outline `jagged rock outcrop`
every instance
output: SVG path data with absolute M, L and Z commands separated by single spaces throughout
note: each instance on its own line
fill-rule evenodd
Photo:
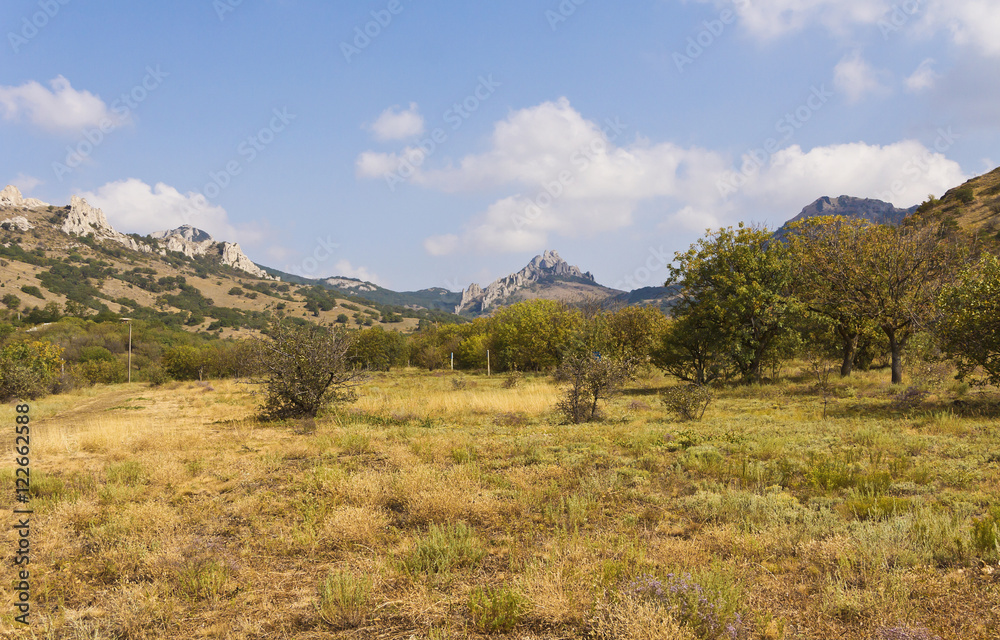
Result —
M 21 193 L 17 187 L 13 185 L 7 185 L 0 193 L 0 207 L 15 208 L 31 208 L 46 207 L 50 205 L 39 200 L 31 198 L 23 198 Z
M 24 216 L 16 216 L 15 217 L 6 219 L 0 222 L 0 229 L 9 230 L 28 231 L 35 228 Z
M 254 264 L 242 251 L 238 243 L 220 242 L 215 241 L 209 233 L 189 225 L 183 225 L 175 229 L 151 233 L 151 237 L 157 240 L 165 251 L 176 251 L 192 258 L 197 256 L 210 255 L 217 256 L 221 263 L 263 279 L 275 279 Z
M 133 237 L 120 233 L 109 224 L 102 210 L 89 205 L 85 199 L 74 195 L 71 199 L 71 203 L 60 230 L 71 235 L 86 236 L 91 233 L 97 240 L 111 240 L 135 251 L 148 253 L 153 251 L 149 245 L 136 241 Z
M 596 284 L 591 273 L 584 273 L 578 267 L 570 265 L 561 258 L 556 251 L 548 250 L 541 255 L 537 256 L 523 269 L 517 273 L 495 281 L 484 289 L 474 282 L 463 293 L 462 300 L 455 310 L 456 313 L 470 312 L 475 313 L 486 312 L 502 304 L 517 294 L 546 278 L 576 278 Z
M 906 209 L 900 209 L 890 203 L 875 199 L 846 196 L 835 198 L 824 196 L 806 207 L 797 215 L 782 226 L 775 235 L 782 239 L 787 233 L 789 224 L 818 216 L 842 216 L 848 218 L 864 219 L 877 224 L 898 225 L 909 215 L 916 211 L 916 206 Z

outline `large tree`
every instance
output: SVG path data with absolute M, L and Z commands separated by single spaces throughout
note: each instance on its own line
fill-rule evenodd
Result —
M 796 273 L 800 283 L 799 292 L 813 308 L 820 309 L 849 328 L 863 321 L 873 321 L 886 336 L 891 354 L 891 374 L 893 384 L 901 383 L 903 375 L 902 352 L 910 337 L 929 320 L 937 292 L 953 271 L 957 254 L 955 242 L 938 227 L 914 224 L 895 226 L 880 225 L 863 220 L 834 217 L 817 217 L 806 221 L 791 238 L 797 256 Z
M 782 338 L 789 333 L 795 305 L 790 295 L 791 269 L 784 245 L 774 241 L 769 231 L 745 226 L 742 222 L 737 228 L 724 228 L 708 234 L 684 253 L 676 253 L 667 286 L 679 285 L 679 298 L 674 308 L 675 321 L 681 326 L 697 327 L 699 334 L 711 343 L 701 345 L 716 353 L 727 353 L 728 361 L 745 382 L 761 381 L 763 364 L 775 354 Z M 685 350 L 691 345 L 668 345 L 666 349 Z M 690 343 L 686 336 L 680 335 L 678 339 Z

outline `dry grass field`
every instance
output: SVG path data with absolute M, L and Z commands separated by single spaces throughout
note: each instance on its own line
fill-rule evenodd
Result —
M 601 423 L 567 426 L 554 411 L 560 388 L 540 376 L 506 389 L 503 377 L 409 371 L 375 375 L 362 386 L 360 399 L 310 423 L 271 424 L 255 421 L 252 388 L 230 381 L 99 387 L 32 402 L 31 630 L 13 623 L 15 530 L 5 524 L 0 540 L 4 559 L 0 636 L 14 638 L 118 639 L 453 638 L 678 638 L 961 640 L 1000 638 L 1000 572 L 997 543 L 1000 502 L 1000 433 L 990 404 L 945 381 L 918 403 L 895 402 L 883 371 L 836 382 L 828 415 L 806 376 L 773 385 L 721 390 L 701 421 L 680 422 L 667 412 L 657 395 L 669 382 L 655 375 L 641 380 L 608 405 Z M 0 408 L 5 459 L 0 475 L 7 521 L 12 521 L 14 408 Z

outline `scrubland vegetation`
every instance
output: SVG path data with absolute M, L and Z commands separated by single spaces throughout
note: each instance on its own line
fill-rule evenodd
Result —
M 33 633 L 15 630 L 10 612 L 3 611 L 0 627 L 8 637 L 67 638 L 480 638 L 900 638 L 987 639 L 1000 635 L 1000 528 L 997 398 L 953 382 L 947 368 L 914 365 L 911 394 L 878 371 L 831 378 L 822 394 L 809 363 L 797 363 L 775 384 L 717 386 L 701 420 L 684 420 L 659 398 L 666 389 L 684 390 L 651 369 L 604 406 L 600 423 L 570 424 L 556 408 L 564 389 L 547 376 L 506 377 L 409 370 L 372 374 L 355 400 L 303 421 L 261 422 L 253 387 L 231 381 L 96 386 L 33 402 Z M 11 550 L 15 533 L 5 527 L 2 544 Z M 13 487 L 13 472 L 5 468 L 0 483 Z M 5 406 L 1 420 L 12 425 L 13 409 Z M 3 581 L 4 600 L 11 601 L 10 580 Z

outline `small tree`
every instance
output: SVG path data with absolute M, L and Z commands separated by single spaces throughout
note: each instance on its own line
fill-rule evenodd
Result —
M 562 400 L 556 406 L 573 424 L 592 421 L 598 417 L 598 405 L 601 400 L 605 400 L 617 393 L 623 384 L 634 377 L 635 365 L 633 360 L 622 358 L 602 357 L 590 354 L 574 354 L 566 357 L 556 371 L 556 381 L 569 383 Z
M 944 287 L 936 301 L 942 317 L 935 326 L 935 331 L 944 351 L 954 360 L 957 366 L 959 379 L 973 377 L 973 383 L 1000 386 L 1000 261 L 992 254 L 985 254 L 978 264 L 964 270 L 960 275 L 956 284 Z M 972 376 L 980 370 L 983 375 L 980 380 Z
M 348 354 L 353 345 L 354 337 L 344 329 L 309 324 L 296 325 L 276 320 L 271 324 L 265 337 L 254 339 L 250 351 L 258 383 L 264 386 L 266 395 L 262 408 L 262 416 L 271 419 L 315 417 L 322 408 L 331 403 L 349 401 L 355 397 L 353 388 L 363 379 L 364 372 L 355 368 Z

